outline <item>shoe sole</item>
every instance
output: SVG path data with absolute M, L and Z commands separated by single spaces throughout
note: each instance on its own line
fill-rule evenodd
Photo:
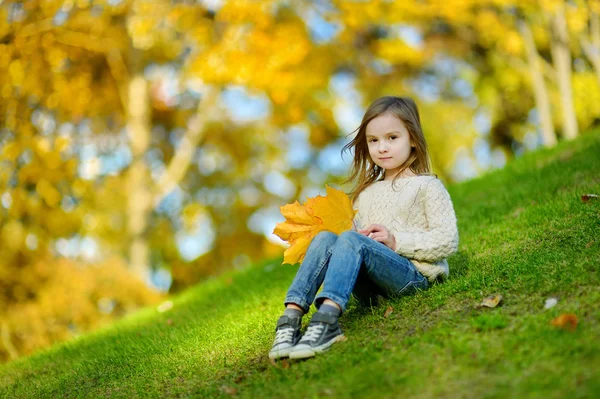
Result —
M 289 352 L 289 359 L 301 359 L 313 357 L 318 353 L 323 352 L 329 349 L 335 342 L 343 340 L 346 337 L 342 334 L 335 337 L 329 341 L 319 346 L 312 348 L 297 348 L 299 349 L 292 348 Z
M 276 350 L 269 352 L 268 358 L 272 360 L 276 360 L 282 358 L 286 358 L 288 357 L 292 347 L 288 347 L 290 348 Z

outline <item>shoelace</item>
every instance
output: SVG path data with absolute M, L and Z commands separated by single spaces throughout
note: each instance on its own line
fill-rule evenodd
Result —
M 276 332 L 275 345 L 283 342 L 290 341 L 291 341 L 294 333 L 294 328 L 288 327 L 290 328 L 283 328 L 277 331 Z
M 301 341 L 309 341 L 316 340 L 320 335 L 322 331 L 325 326 L 324 324 L 312 324 L 314 325 L 309 325 L 306 332 L 302 338 Z

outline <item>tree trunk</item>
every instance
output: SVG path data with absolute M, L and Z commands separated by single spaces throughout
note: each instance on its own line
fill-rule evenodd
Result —
M 128 235 L 130 239 L 129 248 L 129 260 L 131 269 L 142 279 L 146 278 L 150 267 L 147 234 L 148 219 L 152 208 L 152 197 L 149 173 L 144 157 L 149 147 L 151 126 L 148 83 L 140 71 L 139 72 L 131 77 L 128 88 L 128 123 L 127 127 L 132 153 L 132 160 L 128 173 Z
M 549 97 L 544 80 L 542 68 L 539 61 L 534 39 L 531 31 L 526 21 L 522 20 L 519 23 L 520 30 L 524 40 L 525 48 L 527 55 L 529 72 L 531 76 L 533 85 L 535 101 L 541 126 L 543 142 L 545 146 L 550 147 L 554 146 L 557 142 L 557 140 L 552 121 L 550 103 Z
M 552 36 L 551 49 L 553 61 L 557 74 L 562 110 L 563 134 L 566 139 L 574 139 L 578 134 L 578 127 L 573 98 L 572 84 L 571 83 L 572 73 L 571 58 L 564 3 L 559 2 L 552 18 Z
M 590 34 L 589 40 L 582 34 L 581 41 L 581 46 L 586 56 L 592 65 L 596 74 L 599 85 L 600 83 L 600 15 L 590 9 Z

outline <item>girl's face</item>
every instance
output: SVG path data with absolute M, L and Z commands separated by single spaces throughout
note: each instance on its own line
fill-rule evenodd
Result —
M 386 112 L 376 117 L 369 122 L 366 127 L 366 137 L 369 153 L 371 158 L 374 163 L 385 170 L 385 180 L 392 180 L 400 170 L 400 166 L 408 159 L 411 152 L 411 143 L 410 135 L 404 123 L 391 113 Z M 412 174 L 409 170 L 405 170 L 405 174 Z

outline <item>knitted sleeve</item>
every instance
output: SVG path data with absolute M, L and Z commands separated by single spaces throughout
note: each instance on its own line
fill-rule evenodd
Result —
M 425 211 L 428 224 L 428 229 L 422 232 L 404 231 L 397 231 L 393 232 L 396 242 L 396 252 L 408 258 L 420 261 L 431 262 L 443 259 L 457 251 L 459 238 L 458 236 L 457 221 L 450 195 L 440 180 L 433 179 L 427 183 L 423 198 L 425 202 Z

